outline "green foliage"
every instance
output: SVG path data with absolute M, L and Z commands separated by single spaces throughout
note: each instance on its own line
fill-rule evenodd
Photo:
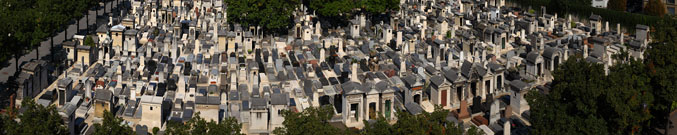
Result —
M 297 0 L 223 0 L 228 6 L 227 10 L 229 23 L 238 23 L 244 26 L 261 26 L 264 30 L 279 33 L 283 33 L 287 31 L 288 27 L 292 22 L 292 14 L 295 9 L 300 2 Z
M 646 14 L 631 13 L 620 11 L 608 9 L 598 8 L 591 7 L 590 0 L 509 0 L 520 5 L 524 7 L 536 7 L 547 6 L 547 12 L 551 14 L 557 13 L 561 15 L 569 14 L 577 16 L 581 18 L 586 18 L 593 14 L 600 15 L 605 21 L 609 21 L 611 24 L 620 23 L 624 27 L 632 29 L 638 24 L 651 25 L 655 25 L 661 18 L 657 16 L 645 15 Z
M 465 131 L 463 127 L 452 122 L 445 120 L 449 114 L 449 110 L 443 110 L 440 106 L 436 106 L 434 111 L 432 113 L 424 112 L 418 115 L 412 115 L 404 111 L 398 111 L 397 116 L 398 121 L 394 125 L 390 125 L 384 118 L 380 117 L 376 119 L 376 122 L 370 123 L 364 120 L 365 128 L 360 133 L 366 135 L 376 135 L 399 134 L 436 134 L 459 135 L 463 134 L 474 135 L 480 135 L 485 133 L 481 130 L 476 127 L 470 127 L 468 131 Z
M 108 111 L 104 111 L 102 123 L 95 123 L 93 127 L 94 127 L 95 131 L 93 134 L 96 135 L 125 135 L 134 134 L 134 133 L 131 127 L 125 124 L 123 119 L 115 116 L 115 115 Z
M 166 130 L 164 134 L 181 135 L 194 134 L 198 135 L 213 134 L 219 134 L 240 135 L 244 135 L 240 132 L 242 125 L 238 123 L 236 119 L 232 117 L 229 117 L 224 120 L 220 122 L 210 121 L 208 122 L 203 118 L 199 116 L 199 113 L 196 113 L 196 115 L 188 121 L 186 123 L 182 123 L 174 121 L 168 121 Z
M 317 108 L 311 107 L 306 109 L 300 113 L 288 111 L 288 110 L 281 112 L 285 119 L 283 123 L 284 127 L 279 127 L 274 130 L 272 134 L 283 135 L 299 135 L 303 134 L 326 135 L 345 134 L 346 131 L 343 131 L 337 128 L 330 125 L 329 122 L 334 113 L 334 110 L 332 106 L 327 105 Z
M 649 0 L 647 4 L 645 5 L 644 9 L 643 9 L 646 14 L 656 16 L 662 16 L 666 14 L 666 8 L 664 4 L 659 0 Z
M 350 14 L 354 8 L 361 7 L 351 0 L 313 0 L 315 1 L 310 1 L 309 8 L 317 13 L 321 16 L 330 17 L 348 16 L 349 12 Z
M 527 94 L 526 98 L 530 106 L 531 116 L 531 121 L 533 128 L 532 133 L 537 134 L 609 134 L 606 125 L 608 124 L 599 116 L 599 105 L 597 99 L 601 99 L 603 92 L 605 78 L 602 66 L 598 64 L 589 63 L 579 57 L 575 57 L 568 60 L 558 67 L 558 70 L 554 71 L 553 88 L 548 95 L 543 95 L 536 91 L 532 91 Z
M 648 75 L 651 79 L 650 85 L 651 84 L 653 95 L 655 95 L 655 101 L 651 108 L 651 112 L 656 118 L 655 123 L 664 123 L 669 116 L 669 112 L 674 111 L 672 107 L 673 103 L 677 100 L 677 55 L 674 53 L 677 49 L 675 42 L 657 42 L 651 44 L 651 48 L 647 50 L 647 57 L 645 61 L 648 69 Z
M 30 135 L 28 134 L 43 135 L 48 134 L 61 135 L 65 135 L 69 134 L 69 133 L 65 125 L 63 125 L 63 121 L 57 111 L 55 106 L 51 105 L 46 107 L 37 104 L 31 99 L 22 101 L 22 107 L 26 109 L 24 112 L 16 117 L 17 121 L 13 120 L 16 119 L 14 118 L 3 117 L 4 134 L 16 135 L 21 134 Z M 13 114 L 17 113 L 14 109 L 9 111 Z
M 92 37 L 93 36 L 88 36 L 85 38 L 84 45 L 86 45 L 92 47 L 96 47 L 96 45 Z
M 157 135 L 160 129 L 161 128 L 155 127 L 152 129 L 152 133 L 155 135 Z
M 80 18 L 88 8 L 96 5 L 97 1 L 91 0 L 64 0 L 60 1 L 50 0 L 3 0 L 0 6 L 0 49 L 0 57 L 10 58 L 13 53 L 16 57 L 30 49 L 35 48 L 43 41 L 50 36 L 54 35 L 58 31 L 65 29 L 65 26 L 74 18 Z
M 533 91 L 528 94 L 526 98 L 529 103 L 531 111 L 532 124 L 534 128 L 533 133 L 538 134 L 629 134 L 638 132 L 652 117 L 648 110 L 647 106 L 653 102 L 654 95 L 650 92 L 649 78 L 645 73 L 646 69 L 643 63 L 629 58 L 627 55 L 614 56 L 623 62 L 609 68 L 609 75 L 604 75 L 604 71 L 602 65 L 593 63 L 589 63 L 580 57 L 572 58 L 563 63 L 554 73 L 553 89 L 546 96 L 537 91 Z
M 621 11 L 626 11 L 627 7 L 627 0 L 609 0 L 607 8 L 612 10 Z

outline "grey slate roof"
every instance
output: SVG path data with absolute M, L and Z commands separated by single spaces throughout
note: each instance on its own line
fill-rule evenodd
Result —
M 96 91 L 94 99 L 96 100 L 107 101 L 111 101 L 112 97 L 112 92 L 108 90 L 104 89 L 102 90 L 98 90 Z
M 361 94 L 365 93 L 363 86 L 359 83 L 351 81 L 349 82 L 348 82 L 341 84 L 341 87 L 344 93 L 344 95 L 353 94 Z
M 526 89 L 528 86 L 529 85 L 524 82 L 520 80 L 514 80 L 510 82 L 510 86 L 514 89 L 512 90 L 519 92 L 523 90 L 527 90 Z
M 422 107 L 418 104 L 413 102 L 408 102 L 410 103 L 406 103 L 405 106 L 406 110 L 411 114 L 415 114 L 413 115 L 419 114 L 423 111 Z
M 288 105 L 289 99 L 288 94 L 284 93 L 275 93 L 271 95 L 271 104 L 274 105 Z
M 526 60 L 531 63 L 535 63 L 539 55 L 536 51 L 531 51 L 533 52 L 530 52 L 527 56 Z
M 431 76 L 430 81 L 433 87 L 437 88 L 445 82 L 445 78 L 440 75 L 436 75 L 432 77 Z
M 66 87 L 74 81 L 69 77 L 65 77 L 67 78 L 64 78 L 60 80 L 59 79 L 58 86 L 59 87 Z
M 251 109 L 263 109 L 267 108 L 267 100 L 264 98 L 251 98 Z

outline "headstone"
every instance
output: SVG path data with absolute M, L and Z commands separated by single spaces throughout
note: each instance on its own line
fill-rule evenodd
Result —
M 470 118 L 470 115 L 468 111 L 468 107 L 467 102 L 466 100 L 462 100 L 461 102 L 459 116 L 459 120 L 463 119 Z
M 503 135 L 510 135 L 511 133 L 511 126 L 510 121 L 506 121 L 503 125 L 503 130 L 504 128 L 503 132 Z
M 490 114 L 490 118 L 489 120 L 490 124 L 496 122 L 499 118 L 500 120 L 500 111 L 499 109 L 500 105 L 500 101 L 497 100 L 495 101 L 491 104 L 490 112 L 489 116 Z
M 431 45 L 428 45 L 427 48 L 426 58 L 428 59 L 432 59 L 432 49 Z
M 406 71 L 406 63 L 403 57 L 400 64 L 400 70 L 399 68 L 400 72 L 400 76 L 403 76 L 403 73 L 407 72 Z
M 358 64 L 356 63 L 352 63 L 351 73 L 352 71 L 351 78 L 350 77 L 351 81 L 359 82 L 358 77 L 357 71 L 358 69 Z
M 513 106 L 510 105 L 506 106 L 504 113 L 504 116 L 502 117 L 506 118 L 510 118 L 512 114 L 512 107 Z
M 398 31 L 396 37 L 397 35 L 396 40 L 396 47 L 400 47 L 398 48 L 403 49 L 403 48 L 399 46 L 402 44 L 402 33 L 403 35 L 402 31 Z
M 320 53 L 319 57 L 321 58 L 318 58 L 320 63 L 323 62 L 324 62 L 325 58 L 325 50 L 324 49 L 320 49 Z

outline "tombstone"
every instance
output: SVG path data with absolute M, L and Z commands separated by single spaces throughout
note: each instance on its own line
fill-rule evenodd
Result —
M 511 133 L 511 126 L 510 121 L 506 121 L 503 125 L 503 130 L 504 128 L 503 135 L 510 135 Z
M 398 48 L 403 49 L 399 46 L 402 44 L 402 33 L 403 35 L 402 31 L 398 31 L 396 37 L 397 35 L 396 40 L 395 44 L 396 42 L 396 47 L 400 47 Z
M 472 101 L 473 101 L 473 105 L 471 107 L 471 113 L 482 112 L 484 112 L 486 110 L 483 105 L 481 99 L 482 101 L 482 97 L 480 96 L 475 96 Z
M 320 49 L 320 53 L 319 57 L 321 58 L 318 58 L 320 63 L 324 62 L 325 58 L 325 50 L 324 49 Z
M 448 67 L 452 67 L 453 65 L 452 66 L 453 58 L 453 53 L 451 52 L 449 52 L 447 58 L 448 56 L 447 61 L 447 65 Z
M 506 106 L 504 113 L 504 116 L 502 117 L 506 118 L 510 118 L 512 114 L 512 109 L 511 105 L 507 105 L 509 106 Z
M 463 119 L 470 118 L 470 115 L 467 109 L 468 109 L 467 101 L 466 100 L 462 100 L 460 106 L 459 119 L 459 120 Z
M 432 59 L 432 46 L 430 45 L 428 45 L 427 48 L 426 58 L 428 59 Z
M 358 70 L 357 72 L 358 68 L 358 64 L 356 63 L 352 63 L 351 74 L 351 81 L 359 82 L 358 77 L 358 72 L 357 74 Z
M 403 57 L 400 64 L 400 70 L 399 68 L 400 72 L 400 76 L 404 76 L 403 75 L 406 71 L 406 63 Z
M 489 117 L 490 115 L 489 123 L 492 124 L 490 123 L 495 123 L 499 118 L 500 120 L 500 102 L 497 100 L 492 103 L 491 102 L 490 112 Z
M 435 63 L 434 64 L 436 65 L 434 65 L 437 70 L 440 70 L 441 69 L 440 60 L 442 56 L 441 57 L 441 53 L 442 52 L 438 53 L 439 54 L 435 56 Z M 439 52 L 439 51 L 440 50 L 436 51 Z
M 339 54 L 343 54 L 343 41 L 340 39 L 339 38 L 338 44 L 338 48 Z

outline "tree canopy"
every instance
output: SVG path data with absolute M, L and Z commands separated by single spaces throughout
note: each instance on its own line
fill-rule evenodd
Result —
M 590 63 L 580 57 L 575 57 L 568 60 L 558 67 L 554 74 L 555 79 L 552 83 L 552 88 L 546 95 L 541 91 L 531 91 L 526 97 L 530 107 L 533 129 L 534 134 L 626 134 L 636 132 L 651 118 L 646 105 L 650 104 L 653 100 L 652 94 L 648 92 L 648 86 L 649 78 L 643 74 L 645 68 L 641 61 L 630 60 L 625 63 L 618 64 L 610 68 L 609 75 L 606 76 L 602 64 Z
M 123 119 L 115 116 L 115 115 L 108 111 L 104 111 L 102 123 L 95 123 L 93 126 L 95 130 L 94 135 L 125 135 L 134 134 L 132 128 L 127 125 L 123 123 Z
M 46 107 L 37 104 L 32 100 L 24 100 L 22 103 L 22 107 L 26 110 L 22 113 L 17 116 L 2 116 L 3 120 L 3 130 L 5 134 L 16 135 L 20 134 L 29 135 L 29 134 L 36 135 L 44 135 L 48 134 L 59 135 L 65 135 L 69 134 L 69 133 L 65 125 L 63 125 L 63 121 L 57 111 L 55 106 L 51 105 Z M 16 110 L 10 109 L 10 114 L 17 114 Z
M 626 11 L 627 7 L 627 0 L 609 0 L 607 8 L 618 11 Z
M 91 7 L 98 5 L 98 2 L 93 0 L 65 0 L 61 1 L 49 0 L 3 0 L 0 6 L 0 48 L 4 48 L 0 53 L 0 60 L 4 61 L 10 58 L 12 54 L 23 54 L 26 50 L 31 49 L 38 45 L 48 37 L 52 36 L 58 31 L 64 30 L 66 25 L 74 18 L 78 18 L 83 17 L 85 12 Z
M 641 134 L 653 134 L 655 128 L 664 128 L 670 113 L 677 108 L 677 55 L 673 52 L 677 52 L 676 24 L 673 19 L 665 18 L 652 27 L 652 42 L 645 53 L 645 60 L 637 60 L 629 57 L 627 51 L 611 57 L 619 63 L 609 68 L 608 75 L 604 74 L 603 67 L 599 64 L 590 63 L 579 57 L 569 59 L 558 67 L 554 74 L 554 79 L 549 92 L 532 91 L 526 97 L 530 107 L 533 130 L 535 134 Z
M 228 6 L 226 10 L 229 23 L 238 23 L 244 26 L 261 26 L 265 31 L 279 33 L 285 33 L 293 21 L 292 18 L 293 12 L 296 8 L 299 3 L 299 0 L 224 0 L 227 5 Z
M 463 134 L 478 135 L 484 133 L 478 128 L 472 127 L 467 131 L 461 126 L 445 119 L 449 114 L 449 110 L 445 110 L 438 106 L 433 113 L 424 112 L 424 113 L 417 115 L 413 115 L 403 111 L 399 111 L 396 115 L 398 119 L 396 123 L 391 125 L 390 122 L 381 116 L 371 122 L 367 121 L 363 121 L 365 127 L 358 133 L 365 135 L 377 135 L 400 134 L 441 134 L 458 135 Z M 329 121 L 333 115 L 334 111 L 331 106 L 324 106 L 317 108 L 311 107 L 306 109 L 302 112 L 297 112 L 285 111 L 281 114 L 286 117 L 283 123 L 284 127 L 278 128 L 274 130 L 274 134 L 288 135 L 311 134 L 327 134 L 331 135 L 336 134 L 359 134 L 348 131 L 342 130 L 329 124 Z
M 244 135 L 240 132 L 242 125 L 238 123 L 236 119 L 232 117 L 229 117 L 224 120 L 220 122 L 210 121 L 209 122 L 202 118 L 199 113 L 196 113 L 195 116 L 185 123 L 182 123 L 174 121 L 170 121 L 167 123 L 167 127 L 164 134 L 182 135 L 193 134 L 197 135 L 216 134 L 242 135 Z
M 644 12 L 649 15 L 660 16 L 662 16 L 666 14 L 666 8 L 664 4 L 659 0 L 648 0 L 648 4 L 647 2 L 644 8 Z
M 296 135 L 305 134 L 328 135 L 340 134 L 346 132 L 330 125 L 329 122 L 334 113 L 334 109 L 330 106 L 326 105 L 324 106 L 315 108 L 315 107 L 306 108 L 303 112 L 298 113 L 289 111 L 283 111 L 282 114 L 286 120 L 283 123 L 284 127 L 278 128 L 273 131 L 273 134 L 282 135 Z

